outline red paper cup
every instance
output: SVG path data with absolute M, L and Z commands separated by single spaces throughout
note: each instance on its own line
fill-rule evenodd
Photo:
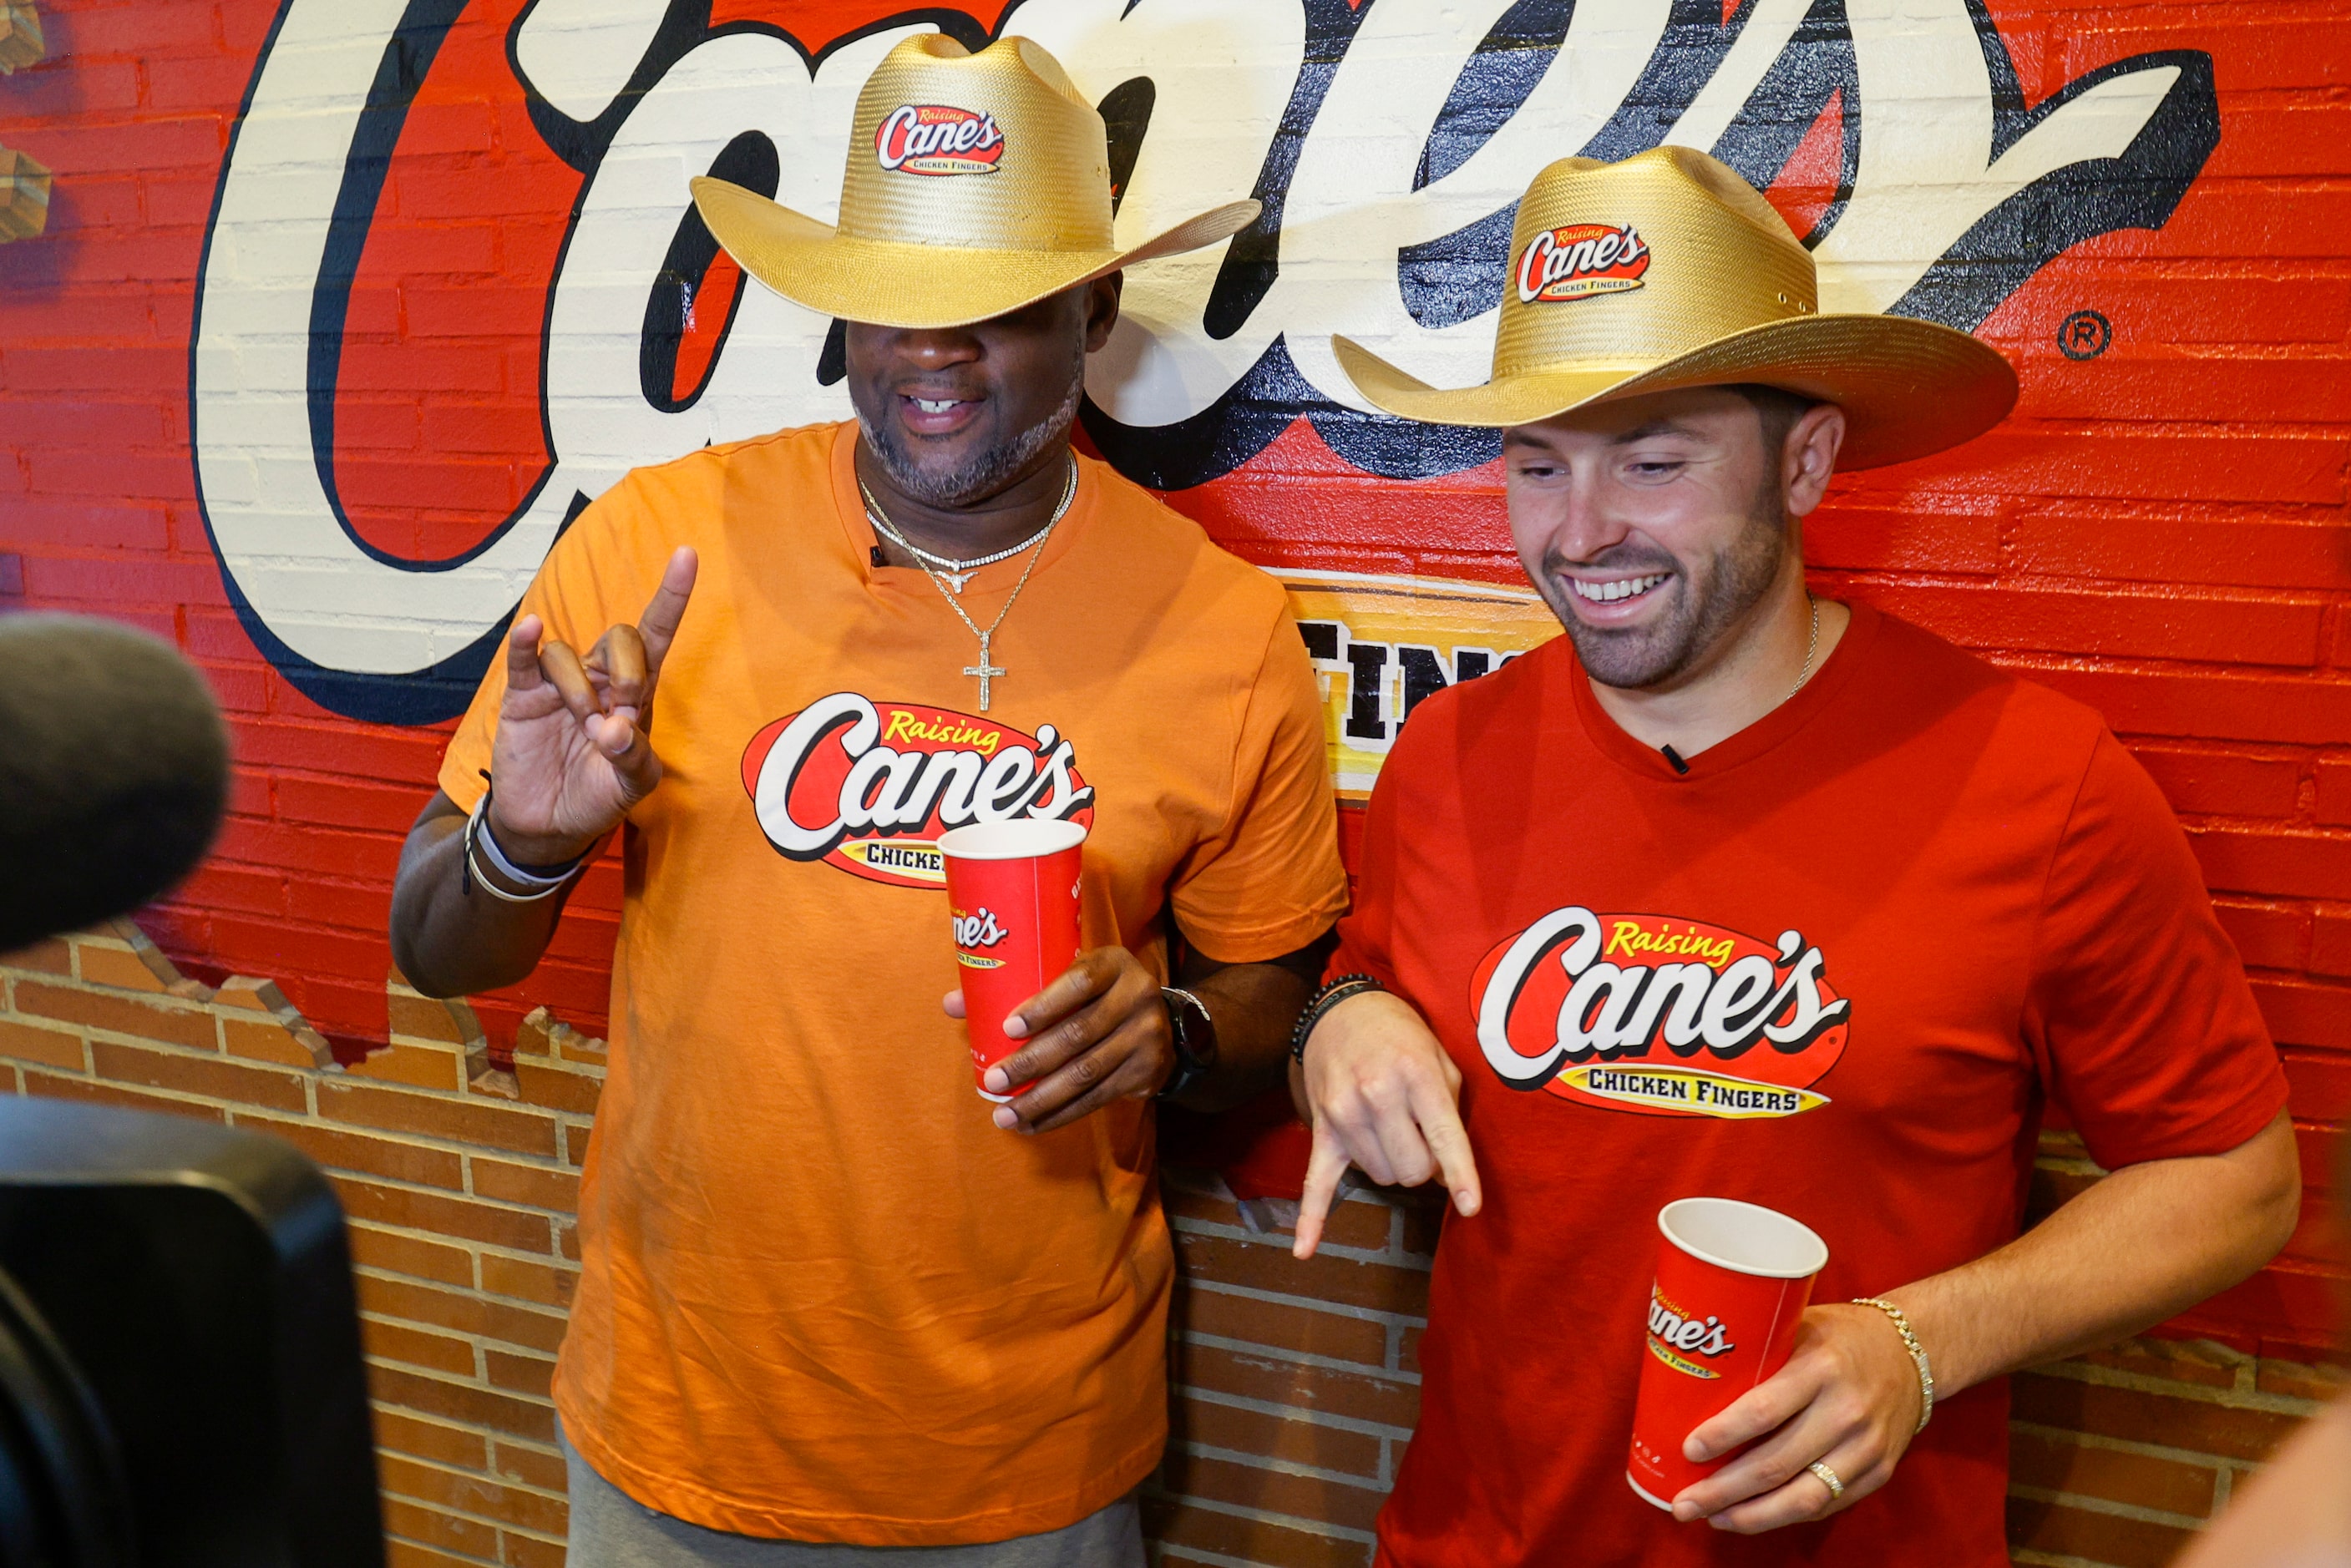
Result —
M 1634 1490 L 1652 1505 L 1669 1510 L 1677 1494 L 1730 1461 L 1737 1450 L 1702 1465 L 1686 1459 L 1682 1447 L 1692 1430 L 1776 1373 L 1788 1359 L 1816 1276 L 1827 1260 L 1827 1246 L 1812 1229 L 1775 1210 L 1725 1198 L 1690 1198 L 1667 1204 L 1657 1216 L 1663 1238 L 1650 1303 L 1627 1476 Z
M 947 831 L 936 841 L 943 858 L 976 1084 L 983 1097 L 1002 1103 L 1029 1088 L 1025 1083 L 1000 1096 L 985 1088 L 985 1072 L 1026 1044 L 1005 1036 L 1002 1025 L 1014 1010 L 1071 968 L 1080 949 L 1081 854 L 1087 829 L 1078 823 L 1026 818 L 976 825 Z

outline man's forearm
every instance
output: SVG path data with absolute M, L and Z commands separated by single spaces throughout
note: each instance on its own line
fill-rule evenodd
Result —
M 1961 1268 L 1886 1293 L 1907 1314 L 1932 1362 L 1938 1395 L 1947 1396 L 1987 1379 L 2111 1343 L 2157 1323 L 2241 1281 L 2270 1259 L 2292 1232 L 2300 1202 L 2299 1164 L 2289 1123 L 2283 1114 L 2253 1139 L 2223 1155 L 2152 1161 L 2117 1170 L 2064 1205 L 2016 1241 Z
M 547 948 L 569 890 L 530 903 L 507 902 L 477 887 L 469 894 L 465 889 L 464 815 L 443 795 L 420 818 L 404 848 L 392 904 L 391 936 L 394 958 L 408 982 L 429 996 L 475 994 L 515 983 L 529 975 Z
M 1218 1049 L 1217 1068 L 1177 1100 L 1188 1109 L 1219 1111 L 1251 1100 L 1281 1084 L 1289 1060 L 1290 1033 L 1311 992 L 1329 943 L 1327 939 L 1283 959 L 1267 962 L 1218 965 L 1194 956 L 1177 982 L 1201 998 L 1216 1025 Z

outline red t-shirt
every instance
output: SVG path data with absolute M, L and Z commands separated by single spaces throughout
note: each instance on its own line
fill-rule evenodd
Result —
M 2008 1391 L 2001 1379 L 1945 1399 L 1886 1488 L 1829 1521 L 1749 1539 L 1679 1523 L 1634 1495 L 1624 1474 L 1662 1204 L 1687 1195 L 1723 1195 L 1771 1206 L 1811 1224 L 1831 1249 L 1816 1302 L 1884 1293 L 1988 1253 L 2017 1235 L 2043 1098 L 2058 1101 L 2104 1166 L 2228 1151 L 2262 1130 L 2285 1104 L 2282 1069 L 2179 829 L 2155 786 L 2091 711 L 1863 607 L 1829 661 L 1792 701 L 1676 771 L 1605 717 L 1564 639 L 1422 705 L 1389 758 L 1369 809 L 1357 903 L 1334 968 L 1372 971 L 1422 1012 L 1462 1070 L 1461 1106 L 1485 1186 L 1483 1212 L 1447 1222 L 1435 1262 L 1420 1424 L 1378 1527 L 1384 1568 L 1817 1563 L 2003 1568 Z

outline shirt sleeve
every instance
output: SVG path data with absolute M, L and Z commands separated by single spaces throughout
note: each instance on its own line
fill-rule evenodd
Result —
M 2152 1159 L 2223 1153 L 2245 1142 L 2273 1120 L 2287 1101 L 2285 1077 L 2235 950 L 2220 928 L 2184 834 L 2152 779 L 2102 728 L 2050 867 L 2023 1027 L 2043 1081 L 2080 1130 L 2093 1158 L 2108 1169 Z
M 643 561 L 647 507 L 634 472 L 583 511 L 553 547 L 522 599 L 515 619 L 537 613 L 546 626 L 545 639 L 565 641 L 583 657 L 617 619 L 634 623 L 658 585 L 667 554 L 660 549 L 649 576 Z M 439 787 L 462 809 L 470 813 L 486 790 L 497 722 L 507 686 L 507 649 L 502 637 L 482 680 L 444 753 L 438 775 Z
M 1348 974 L 1368 974 L 1392 992 L 1405 993 L 1393 962 L 1395 912 L 1400 847 L 1397 821 L 1405 792 L 1420 775 L 1422 744 L 1430 738 L 1444 703 L 1442 699 L 1416 709 L 1383 764 L 1369 798 L 1355 846 L 1352 908 L 1339 926 L 1339 942 L 1325 971 L 1325 981 Z M 1405 998 L 1426 1012 L 1420 998 Z
M 1284 609 L 1274 622 L 1246 702 L 1233 771 L 1233 804 L 1221 832 L 1195 848 L 1176 881 L 1169 897 L 1176 922 L 1186 940 L 1209 958 L 1230 963 L 1270 961 L 1307 946 L 1327 932 L 1346 908 L 1346 883 L 1336 844 L 1335 804 L 1330 782 L 1322 704 L 1312 668 L 1291 616 Z

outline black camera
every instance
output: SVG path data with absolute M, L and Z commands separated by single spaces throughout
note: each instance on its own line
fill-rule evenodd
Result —
M 0 1097 L 0 1568 L 381 1568 L 384 1558 L 371 1428 L 343 1216 L 331 1189 L 308 1160 L 279 1140 L 192 1120 L 77 1104 Z

